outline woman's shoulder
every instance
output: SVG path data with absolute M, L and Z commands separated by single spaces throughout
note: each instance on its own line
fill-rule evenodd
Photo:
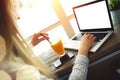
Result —
M 23 65 L 23 66 L 19 68 L 16 74 L 16 80 L 40 80 L 40 75 L 38 70 L 32 66 L 28 65 Z
M 42 79 L 47 80 L 51 80 L 49 79 L 45 76 L 40 73 L 36 68 L 30 65 L 25 65 L 20 68 L 18 70 L 16 74 L 16 80 L 44 80 Z
M 9 74 L 3 70 L 0 70 L 0 80 L 12 80 Z

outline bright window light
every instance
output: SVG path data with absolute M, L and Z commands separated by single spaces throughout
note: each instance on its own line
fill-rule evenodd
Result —
M 21 4 L 22 6 L 17 10 L 18 14 L 20 17 L 20 19 L 18 19 L 18 23 L 19 29 L 22 34 L 24 38 L 27 38 L 35 33 L 40 31 L 44 29 L 53 24 L 59 20 L 54 11 L 51 5 L 50 0 L 47 0 L 47 3 L 46 0 L 21 0 Z
M 70 20 L 70 22 L 75 33 L 76 34 L 78 34 L 80 32 L 76 21 L 74 17 L 73 19 Z
M 59 0 L 61 3 L 67 16 L 71 15 L 72 14 L 73 14 L 72 8 L 75 6 L 88 2 L 92 1 L 96 1 L 94 0 Z

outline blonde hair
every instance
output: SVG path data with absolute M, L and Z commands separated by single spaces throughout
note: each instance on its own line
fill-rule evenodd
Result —
M 4 39 L 5 39 L 7 48 L 7 56 L 5 57 L 11 58 L 11 56 L 13 57 L 17 57 L 11 53 L 16 53 L 14 52 L 14 48 L 16 49 L 19 56 L 28 64 L 32 65 L 38 69 L 41 73 L 49 78 L 55 78 L 53 79 L 57 78 L 55 76 L 48 67 L 41 62 L 39 58 L 38 60 L 37 56 L 36 58 L 32 50 L 27 43 L 23 38 L 17 29 L 17 25 L 16 23 L 17 17 L 15 12 L 14 3 L 13 5 L 13 0 L 0 0 L 0 25 L 1 23 L 0 29 L 1 27 L 0 32 L 0 36 L 1 34 Z

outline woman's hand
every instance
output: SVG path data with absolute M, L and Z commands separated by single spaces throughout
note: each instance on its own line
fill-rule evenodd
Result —
M 90 34 L 84 34 L 82 38 L 82 40 L 79 51 L 78 50 L 78 54 L 82 54 L 86 56 L 88 55 L 88 52 L 91 46 L 95 40 L 96 38 L 94 35 Z
M 31 42 L 33 46 L 34 46 L 41 42 L 41 41 L 49 39 L 48 34 L 47 33 L 43 33 L 39 32 L 41 33 L 35 33 L 32 38 L 32 41 Z

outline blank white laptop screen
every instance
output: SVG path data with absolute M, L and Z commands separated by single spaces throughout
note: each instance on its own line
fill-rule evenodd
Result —
M 82 30 L 88 30 L 91 29 L 89 30 L 94 29 L 92 30 L 97 29 L 104 29 L 111 28 L 111 25 L 109 16 L 108 11 L 106 7 L 107 7 L 106 4 L 106 2 L 104 1 L 99 1 L 101 2 L 92 3 L 94 4 L 89 4 L 78 6 L 73 9 L 74 11 L 75 16 L 77 20 L 78 25 L 81 31 Z

